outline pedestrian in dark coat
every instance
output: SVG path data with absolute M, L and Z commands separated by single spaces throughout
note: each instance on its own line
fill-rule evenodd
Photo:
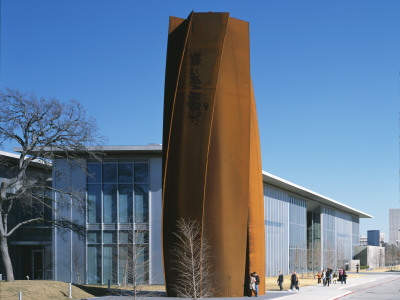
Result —
M 343 280 L 346 285 L 347 276 L 346 272 L 343 270 Z
M 293 271 L 291 277 L 291 281 L 290 290 L 294 291 L 293 290 L 296 285 L 296 276 L 297 278 L 295 271 Z
M 279 271 L 279 275 L 277 281 L 278 284 L 280 288 L 280 291 L 282 291 L 283 287 L 282 289 L 282 284 L 284 280 L 283 275 L 281 272 L 282 271 Z
M 326 286 L 328 286 L 329 288 L 330 282 L 331 270 L 329 267 L 326 272 Z
M 257 273 L 255 272 L 253 272 L 253 276 L 255 277 L 255 296 L 258 297 L 258 288 L 260 283 L 260 279 Z

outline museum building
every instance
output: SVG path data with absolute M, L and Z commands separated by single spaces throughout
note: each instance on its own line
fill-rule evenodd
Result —
M 83 238 L 71 231 L 52 228 L 52 238 L 46 240 L 46 259 L 51 258 L 51 272 L 47 263 L 41 273 L 36 269 L 37 274 L 43 274 L 43 279 L 90 284 L 106 284 L 109 280 L 113 283 L 129 283 L 135 279 L 153 284 L 164 284 L 161 239 L 162 191 L 162 146 L 158 144 L 150 144 L 146 146 L 106 146 L 102 148 L 106 155 L 102 162 L 86 159 L 89 176 L 63 159 L 56 159 L 53 163 L 52 183 L 54 188 L 60 189 L 71 188 L 86 191 L 87 206 L 84 212 L 72 206 L 60 208 L 55 207 L 54 218 L 66 218 L 85 226 L 87 233 Z M 280 270 L 286 275 L 293 270 L 301 270 L 344 266 L 352 260 L 359 238 L 359 219 L 373 217 L 367 214 L 266 172 L 263 172 L 264 207 L 266 263 L 265 268 L 266 276 L 276 276 Z M 32 244 L 32 242 L 26 243 L 17 236 L 19 245 Z M 24 275 L 18 270 L 16 279 Z M 61 172 L 67 176 L 56 176 Z

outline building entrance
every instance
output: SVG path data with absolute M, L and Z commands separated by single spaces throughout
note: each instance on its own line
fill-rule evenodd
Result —
M 45 278 L 43 278 L 44 268 L 44 251 L 41 249 L 34 249 L 36 250 L 32 250 L 32 279 L 37 280 L 41 280 Z

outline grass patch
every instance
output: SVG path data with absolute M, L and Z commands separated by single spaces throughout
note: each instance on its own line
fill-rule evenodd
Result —
M 22 299 L 41 300 L 53 299 L 55 300 L 64 299 L 68 299 L 68 283 L 64 282 L 55 281 L 35 280 L 19 280 L 12 282 L 0 281 L 0 299 L 18 299 L 19 292 L 22 292 Z M 73 299 L 89 298 L 93 297 L 93 295 L 83 290 L 77 286 L 72 285 L 72 293 Z
M 0 300 L 17 299 L 20 291 L 23 293 L 22 298 L 32 300 L 55 300 L 68 299 L 68 283 L 56 281 L 38 280 L 19 280 L 12 282 L 0 281 Z M 72 284 L 72 299 L 79 299 L 97 297 L 109 295 L 123 295 L 125 291 L 132 291 L 132 286 L 121 286 L 111 285 L 112 292 L 108 291 L 108 285 L 76 285 Z M 158 295 L 163 295 L 165 291 L 165 285 L 152 285 L 150 286 L 141 286 L 138 293 L 142 295 L 144 294 L 149 295 L 155 294 Z

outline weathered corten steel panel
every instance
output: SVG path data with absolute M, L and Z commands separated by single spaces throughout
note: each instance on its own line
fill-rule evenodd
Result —
M 215 296 L 243 296 L 249 272 L 257 271 L 261 279 L 260 294 L 264 294 L 265 258 L 262 180 L 260 150 L 256 110 L 250 75 L 249 23 L 229 17 L 229 13 L 192 13 L 186 20 L 172 17 L 170 23 L 167 56 L 165 91 L 163 144 L 163 255 L 166 286 L 168 296 L 174 296 L 172 287 L 176 278 L 171 251 L 175 244 L 176 221 L 180 218 L 189 218 L 197 220 L 202 226 L 202 233 L 211 245 L 212 256 L 212 279 Z

